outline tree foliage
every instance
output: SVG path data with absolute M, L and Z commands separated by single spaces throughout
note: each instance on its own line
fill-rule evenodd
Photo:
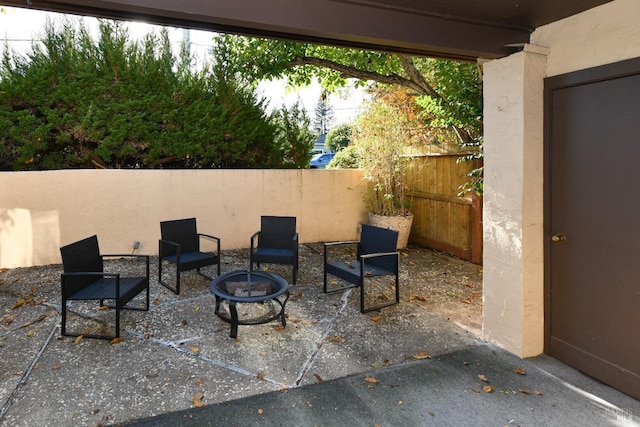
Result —
M 335 118 L 332 106 L 329 102 L 328 97 L 328 93 L 323 90 L 320 96 L 316 105 L 315 112 L 315 116 L 313 122 L 313 129 L 318 135 L 327 134 L 332 125 Z
M 325 148 L 332 152 L 338 152 L 344 148 L 348 146 L 351 141 L 352 137 L 352 128 L 351 124 L 347 123 L 342 124 L 333 128 L 329 131 L 325 140 Z
M 252 89 L 232 76 L 223 63 L 211 64 L 198 72 L 191 69 L 192 58 L 185 48 L 177 58 L 172 52 L 167 30 L 148 35 L 140 41 L 132 41 L 124 23 L 100 20 L 97 40 L 93 39 L 85 25 L 67 20 L 61 24 L 47 23 L 41 42 L 33 44 L 32 51 L 23 56 L 5 52 L 0 67 L 0 170 L 29 170 L 75 168 L 240 168 L 304 167 L 309 161 L 305 154 L 312 146 L 307 135 L 296 136 L 301 130 L 295 126 L 306 126 L 294 112 L 279 112 L 271 116 L 266 113 L 265 100 L 257 97 Z
M 356 84 L 365 85 L 371 80 L 386 85 L 400 85 L 421 98 L 421 103 L 430 115 L 429 120 L 440 126 L 453 128 L 460 142 L 469 143 L 478 140 L 482 134 L 482 84 L 476 64 L 395 54 L 334 47 L 230 35 L 216 38 L 214 50 L 219 57 L 224 59 L 230 68 L 254 82 L 265 79 L 287 78 L 292 85 L 300 86 L 309 85 L 315 77 L 329 90 L 344 86 L 348 79 L 356 79 Z

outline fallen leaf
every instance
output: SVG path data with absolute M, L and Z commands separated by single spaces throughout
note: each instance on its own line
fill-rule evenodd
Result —
M 535 393 L 536 395 L 541 396 L 543 395 L 542 391 L 538 390 L 536 390 Z
M 520 389 L 519 392 L 524 394 L 529 395 L 531 394 L 531 391 L 527 389 Z
M 199 408 L 204 406 L 203 400 L 204 396 L 204 393 L 202 392 L 197 392 L 192 398 L 192 403 L 194 407 Z
M 75 343 L 77 344 L 81 342 L 82 342 L 82 341 L 84 337 L 83 335 L 80 335 L 76 338 Z
M 481 381 L 486 382 L 488 382 L 488 378 L 484 375 L 483 374 L 479 374 L 478 377 Z
M 526 373 L 523 369 L 519 368 L 515 368 L 513 371 L 517 374 L 522 375 L 526 375 Z
M 100 306 L 98 309 L 98 311 L 104 311 L 109 309 L 109 307 L 107 306 Z
M 195 382 L 195 385 L 200 387 L 200 386 L 204 385 L 205 381 L 204 379 L 199 379 L 199 380 Z
M 495 387 L 490 385 L 486 385 L 483 387 L 483 391 L 487 393 L 490 393 L 494 391 Z
M 258 409 L 257 413 L 259 414 L 257 415 L 262 415 L 264 414 L 264 410 L 262 409 Z
M 272 328 L 277 331 L 281 331 L 285 329 L 285 326 L 281 325 L 276 325 Z
M 256 376 L 256 378 L 260 380 L 264 380 L 265 375 L 264 371 L 260 371 Z
M 31 337 L 33 337 L 35 335 L 35 331 L 33 330 L 29 330 L 28 332 L 27 330 L 26 336 Z
M 427 359 L 432 357 L 430 353 L 426 351 L 419 351 L 413 355 L 413 358 L 417 360 Z
M 195 353 L 199 353 L 200 351 L 199 347 L 194 347 L 196 346 L 189 348 L 191 352 Z
M 475 388 L 470 389 L 475 393 L 480 393 L 480 390 Z
M 14 309 L 18 308 L 23 305 L 24 305 L 26 301 L 23 299 L 18 299 L 14 304 L 11 309 L 13 310 Z
M 337 342 L 341 343 L 345 342 L 345 339 L 343 337 L 339 336 L 335 335 L 337 336 L 329 336 L 325 338 L 326 341 L 333 342 Z
M 314 377 L 319 381 L 317 382 L 322 382 L 324 381 L 322 377 L 319 374 L 315 373 L 314 372 Z
M 376 378 L 372 376 L 366 376 L 364 379 L 364 381 L 375 384 L 378 384 L 379 382 L 380 381 Z
M 472 301 L 468 300 L 469 299 L 465 299 L 460 301 L 466 304 L 472 305 L 473 304 Z
M 426 302 L 426 297 L 422 295 L 411 295 L 408 299 L 409 302 L 416 300 Z
M 60 365 L 54 365 L 53 367 L 52 365 L 52 370 L 57 370 L 61 369 L 62 366 Z
M 370 320 L 373 322 L 379 322 L 382 318 L 382 316 L 380 315 L 372 317 L 371 318 Z
M 154 304 L 157 305 L 161 304 L 160 303 L 160 299 L 159 298 L 155 298 L 154 300 Z
M 196 312 L 198 312 L 202 309 L 201 308 L 200 306 L 196 306 L 195 309 Z
M 124 338 L 120 337 L 119 338 L 115 338 L 110 341 L 109 344 L 112 345 L 120 343 L 124 341 Z

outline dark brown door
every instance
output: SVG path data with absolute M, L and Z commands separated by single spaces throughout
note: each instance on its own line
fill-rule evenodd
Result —
M 552 356 L 635 397 L 640 399 L 640 61 L 627 61 L 622 63 L 548 79 L 546 83 L 547 175 L 547 258 L 546 311 L 547 352 Z

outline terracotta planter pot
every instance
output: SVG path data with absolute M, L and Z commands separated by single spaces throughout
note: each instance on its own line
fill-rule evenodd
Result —
M 403 249 L 407 246 L 414 214 L 395 216 L 385 216 L 369 213 L 369 224 L 376 226 L 395 230 L 399 232 L 397 247 L 397 249 Z

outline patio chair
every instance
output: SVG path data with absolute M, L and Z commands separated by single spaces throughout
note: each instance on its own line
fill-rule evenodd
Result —
M 269 264 L 292 265 L 292 283 L 296 284 L 298 268 L 298 234 L 296 231 L 296 217 L 261 216 L 261 229 L 252 235 L 250 243 L 251 247 L 250 252 L 250 269 L 252 269 L 255 262 L 259 269 L 261 263 Z
M 399 303 L 399 253 L 396 248 L 398 235 L 397 231 L 365 224 L 362 223 L 360 240 L 325 243 L 324 248 L 324 278 L 323 289 L 325 293 L 335 292 L 355 287 L 360 287 L 360 312 L 364 313 L 379 309 Z M 365 279 L 376 276 L 395 276 L 395 301 L 387 302 L 383 304 L 365 308 Z M 341 245 L 357 245 L 356 260 L 352 261 L 330 261 L 331 248 Z M 327 278 L 329 274 L 337 277 L 351 284 L 351 285 L 329 290 L 327 284 Z
M 120 313 L 122 309 L 149 311 L 149 280 L 150 272 L 148 255 L 100 255 L 97 236 L 93 235 L 87 238 L 60 248 L 64 271 L 61 276 L 61 285 L 62 299 L 61 308 L 62 314 L 61 335 L 68 336 L 82 336 L 90 338 L 111 339 L 120 337 Z M 67 302 L 72 300 L 100 300 L 100 307 L 105 306 L 104 300 L 113 300 L 112 304 L 107 306 L 115 309 L 115 335 L 110 335 L 71 333 L 67 331 Z M 106 257 L 131 258 L 139 259 L 146 262 L 146 275 L 135 277 L 125 277 L 116 272 L 105 272 L 103 262 Z M 146 301 L 143 307 L 127 305 L 130 301 L 142 292 L 146 292 Z
M 159 282 L 178 296 L 180 292 L 180 282 L 181 272 L 196 269 L 198 274 L 211 280 L 213 278 L 201 272 L 201 268 L 217 264 L 217 275 L 220 276 L 220 238 L 211 235 L 199 233 L 197 231 L 195 218 L 182 219 L 160 222 L 161 236 L 159 243 L 159 267 L 158 272 Z M 175 287 L 162 281 L 163 262 L 175 264 L 176 274 Z M 201 239 L 212 241 L 216 246 L 215 252 L 202 252 L 200 247 Z

